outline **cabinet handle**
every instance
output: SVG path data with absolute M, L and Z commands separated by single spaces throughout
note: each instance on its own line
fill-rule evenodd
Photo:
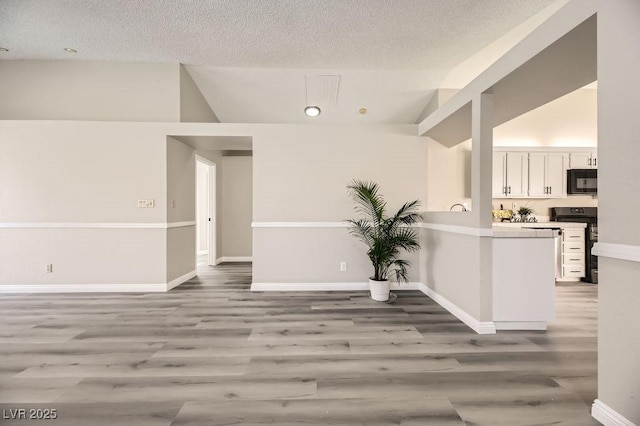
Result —
M 508 186 L 508 194 L 511 194 L 511 186 Z
M 578 270 L 573 270 L 570 272 L 575 273 L 579 273 L 582 271 Z
M 588 165 L 591 166 L 592 164 L 592 160 L 590 157 L 588 160 Z
M 597 166 L 597 158 L 594 158 L 593 161 L 593 165 L 596 166 Z

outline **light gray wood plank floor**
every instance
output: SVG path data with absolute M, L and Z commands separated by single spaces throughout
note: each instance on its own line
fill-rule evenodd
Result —
M 199 276 L 166 294 L 0 294 L 0 424 L 5 425 L 265 425 L 597 425 L 590 415 L 590 405 L 596 397 L 596 372 L 597 286 L 581 283 L 557 285 L 557 317 L 546 332 L 501 332 L 496 335 L 477 335 L 448 312 L 418 291 L 399 292 L 395 304 L 375 303 L 363 292 L 250 293 L 251 264 L 222 264 L 214 268 L 199 264 Z M 57 420 L 31 420 L 7 418 L 21 409 L 57 409 Z

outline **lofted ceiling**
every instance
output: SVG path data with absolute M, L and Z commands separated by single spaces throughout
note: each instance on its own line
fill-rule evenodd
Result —
M 325 107 L 315 122 L 414 123 L 451 69 L 557 0 L 121 0 L 0 0 L 0 46 L 10 51 L 0 53 L 0 59 L 60 59 L 184 63 L 221 122 L 257 122 L 284 123 L 311 122 L 302 112 L 306 102 L 305 75 L 341 75 L 336 106 Z M 78 53 L 66 53 L 63 48 L 75 48 Z M 358 112 L 363 107 L 368 111 L 363 115 Z

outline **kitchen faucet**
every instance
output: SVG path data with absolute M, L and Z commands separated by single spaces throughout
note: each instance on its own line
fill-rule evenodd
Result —
M 458 206 L 462 207 L 462 212 L 467 211 L 467 208 L 462 204 L 458 203 L 451 205 L 450 211 L 452 211 L 454 207 Z

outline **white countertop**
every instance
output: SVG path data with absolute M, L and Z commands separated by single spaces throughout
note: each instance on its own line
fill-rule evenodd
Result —
M 515 227 L 510 223 L 506 226 L 496 222 L 493 226 L 493 238 L 554 238 L 558 236 L 558 231 L 549 229 L 529 229 L 519 226 Z M 530 225 L 536 225 L 535 223 Z
M 493 225 L 495 230 L 495 227 L 516 228 L 546 227 L 567 228 L 586 228 L 586 224 L 577 222 L 494 222 Z

